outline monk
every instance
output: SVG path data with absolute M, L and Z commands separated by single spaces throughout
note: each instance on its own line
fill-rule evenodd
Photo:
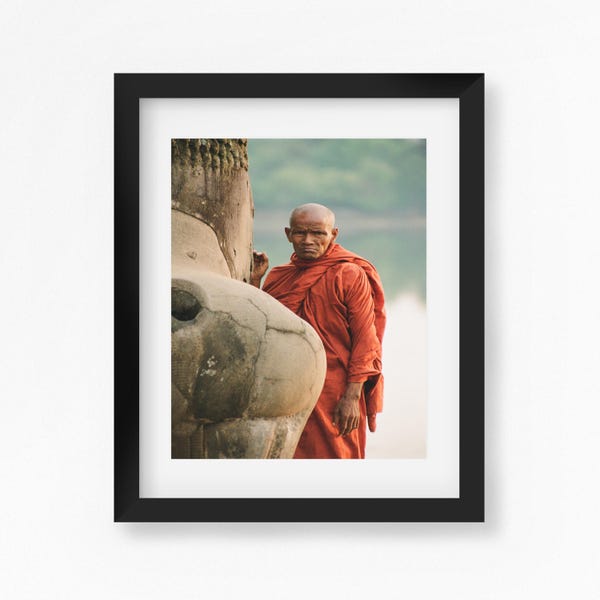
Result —
M 320 336 L 325 348 L 327 359 L 327 374 L 322 392 L 300 438 L 294 458 L 365 458 L 366 426 L 373 432 L 376 426 L 376 414 L 382 410 L 383 380 L 381 369 L 382 341 L 385 324 L 384 297 L 380 279 L 373 265 L 335 242 L 338 235 L 333 212 L 323 205 L 310 203 L 300 206 L 292 211 L 285 233 L 294 250 L 290 263 L 273 268 L 268 274 L 262 289 L 310 324 Z M 258 287 L 269 266 L 267 255 L 255 251 L 251 283 Z

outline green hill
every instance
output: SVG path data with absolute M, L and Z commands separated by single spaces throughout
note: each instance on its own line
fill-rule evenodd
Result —
M 288 139 L 282 140 L 250 139 L 248 143 L 249 169 L 255 205 L 261 208 L 293 207 L 306 202 L 317 202 L 327 205 L 334 210 L 342 208 L 373 212 L 385 212 L 390 211 L 421 215 L 425 215 L 425 140 L 419 139 Z

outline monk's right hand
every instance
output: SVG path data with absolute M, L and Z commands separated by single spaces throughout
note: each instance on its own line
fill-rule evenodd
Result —
M 251 284 L 256 287 L 260 287 L 260 283 L 263 277 L 268 269 L 269 265 L 269 261 L 268 257 L 265 252 L 261 252 L 253 251 L 253 266 L 251 276 Z

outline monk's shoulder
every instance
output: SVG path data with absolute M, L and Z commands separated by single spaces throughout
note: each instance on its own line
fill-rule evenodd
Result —
M 269 293 L 269 290 L 281 283 L 286 281 L 289 277 L 291 272 L 290 267 L 292 265 L 282 265 L 271 268 L 267 274 L 262 287 L 263 291 Z
M 343 262 L 334 266 L 331 273 L 332 278 L 337 290 L 343 295 L 344 295 L 348 292 L 364 285 L 368 285 L 368 279 L 363 269 L 357 264 L 350 262 Z
M 288 264 L 280 265 L 271 268 L 266 276 L 272 276 L 276 277 L 284 274 L 289 272 L 294 269 L 293 265 L 290 263 Z
M 346 279 L 344 280 L 353 281 L 367 276 L 364 271 L 359 265 L 352 262 L 344 262 L 337 264 L 334 268 L 337 276 Z
M 289 265 L 280 265 L 278 266 L 272 267 L 269 272 L 270 273 L 275 273 L 275 274 L 287 271 L 289 267 Z

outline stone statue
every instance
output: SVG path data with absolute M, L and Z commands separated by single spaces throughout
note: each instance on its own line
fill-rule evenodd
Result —
M 322 342 L 310 326 L 268 295 L 248 284 L 252 265 L 252 233 L 253 205 L 249 180 L 246 139 L 176 139 L 172 144 L 172 458 L 291 458 L 305 423 L 319 396 L 325 376 L 326 362 Z

